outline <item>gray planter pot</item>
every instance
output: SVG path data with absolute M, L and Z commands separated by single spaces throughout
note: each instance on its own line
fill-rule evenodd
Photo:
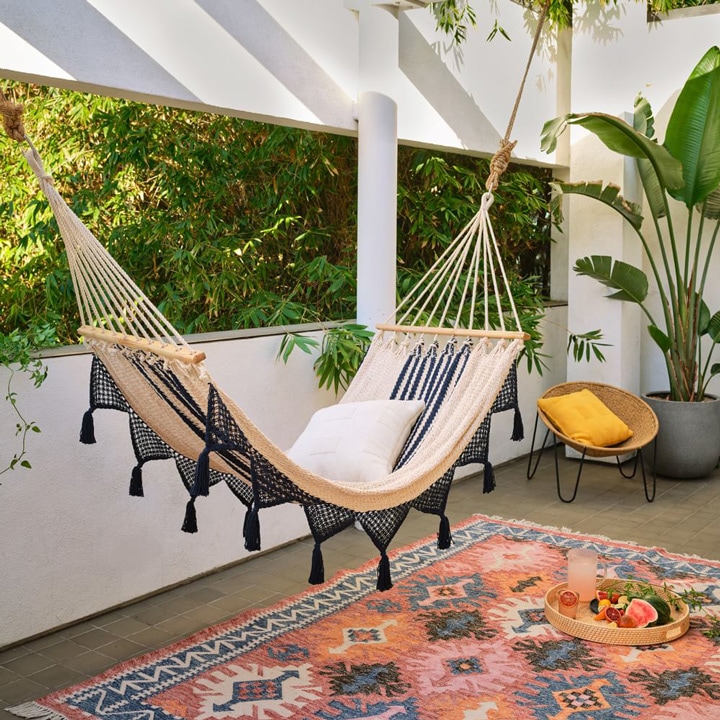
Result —
M 655 463 L 657 474 L 674 479 L 690 479 L 706 477 L 717 467 L 720 456 L 720 400 L 713 396 L 706 396 L 705 402 L 680 402 L 661 399 L 667 396 L 667 392 L 655 392 L 642 396 L 658 416 L 659 430 Z M 652 463 L 653 453 L 650 447 L 646 458 Z

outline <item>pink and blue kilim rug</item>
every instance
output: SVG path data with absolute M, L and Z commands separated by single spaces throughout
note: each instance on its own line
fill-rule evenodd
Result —
M 720 642 L 703 636 L 706 620 L 694 616 L 688 633 L 671 644 L 648 647 L 617 646 L 586 642 L 561 633 L 546 622 L 543 609 L 545 591 L 565 579 L 566 550 L 581 545 L 594 547 L 605 557 L 609 577 L 628 577 L 704 591 L 720 611 L 720 563 L 634 545 L 477 515 L 453 529 L 453 546 L 439 551 L 433 537 L 396 552 L 391 557 L 394 588 L 381 594 L 375 590 L 375 561 L 270 608 L 247 613 L 160 652 L 129 661 L 92 680 L 13 709 L 18 716 L 50 719 L 161 720 L 299 719 L 304 720 L 616 720 L 630 718 L 661 720 L 701 720 L 720 718 Z

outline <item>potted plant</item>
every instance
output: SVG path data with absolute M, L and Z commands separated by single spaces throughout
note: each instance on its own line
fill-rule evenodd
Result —
M 574 271 L 593 278 L 612 290 L 609 298 L 638 304 L 647 319 L 649 334 L 662 353 L 667 371 L 668 387 L 662 400 L 647 397 L 660 419 L 656 471 L 671 477 L 698 477 L 706 475 L 717 465 L 720 448 L 720 401 L 709 402 L 707 391 L 709 379 L 720 372 L 720 364 L 712 362 L 712 353 L 720 337 L 720 311 L 712 314 L 703 298 L 720 229 L 720 49 L 713 47 L 708 50 L 687 79 L 673 107 L 662 145 L 654 139 L 654 116 L 646 98 L 636 99 L 632 125 L 616 117 L 600 113 L 570 114 L 547 122 L 543 130 L 542 148 L 552 152 L 559 136 L 569 124 L 580 125 L 596 135 L 611 151 L 634 158 L 645 196 L 644 208 L 623 199 L 617 186 L 600 182 L 558 183 L 559 192 L 580 194 L 602 202 L 622 215 L 637 234 L 649 272 L 606 255 L 594 255 L 576 260 Z M 687 414 L 705 413 L 699 428 L 706 434 L 702 440 Z M 677 460 L 669 446 L 670 440 L 678 440 L 681 446 Z M 669 419 L 667 412 L 683 412 L 681 420 Z

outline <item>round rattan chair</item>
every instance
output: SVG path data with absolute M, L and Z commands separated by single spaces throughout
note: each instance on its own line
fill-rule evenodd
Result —
M 643 449 L 655 440 L 659 427 L 658 420 L 652 409 L 640 397 L 618 387 L 602 383 L 588 382 L 567 382 L 552 387 L 543 394 L 542 398 L 556 397 L 585 389 L 589 390 L 598 398 L 633 431 L 632 437 L 621 443 L 607 447 L 583 444 L 561 433 L 538 405 L 528 465 L 527 476 L 529 480 L 534 476 L 550 435 L 552 435 L 555 464 L 557 493 L 561 501 L 568 503 L 573 502 L 577 494 L 581 474 L 586 457 L 597 458 L 615 457 L 621 474 L 629 479 L 635 476 L 639 462 L 641 468 L 645 495 L 648 503 L 655 499 L 656 485 L 655 463 L 653 462 L 652 477 L 649 490 L 643 455 Z M 563 444 L 574 449 L 581 454 L 580 462 L 571 498 L 564 497 L 561 491 L 559 465 L 557 451 L 557 444 Z M 543 422 L 547 429 L 534 464 L 535 444 L 539 419 Z M 623 470 L 621 456 L 635 453 L 632 471 L 629 475 Z

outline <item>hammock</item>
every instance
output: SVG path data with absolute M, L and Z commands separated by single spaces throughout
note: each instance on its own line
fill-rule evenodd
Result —
M 315 544 L 309 582 L 323 582 L 322 542 L 352 524 L 359 522 L 380 552 L 377 588 L 383 590 L 391 586 L 387 547 L 411 508 L 440 516 L 439 547 L 449 547 L 451 540 L 445 508 L 455 468 L 475 461 L 485 464 L 484 492 L 494 489 L 494 478 L 487 451 L 492 413 L 515 409 L 513 439 L 522 439 L 522 424 L 518 410 L 515 362 L 527 336 L 522 330 L 489 216 L 494 190 L 515 146 L 508 139 L 512 121 L 491 166 L 491 173 L 477 213 L 397 309 L 397 324 L 381 324 L 360 368 L 339 404 L 382 400 L 421 401 L 422 409 L 387 476 L 359 482 L 330 479 L 306 468 L 273 443 L 215 383 L 204 364 L 204 354 L 192 349 L 61 198 L 37 151 L 22 128 L 21 107 L 0 98 L 0 108 L 8 135 L 31 146 L 24 154 L 53 210 L 66 248 L 81 319 L 80 334 L 94 353 L 90 385 L 90 406 L 83 419 L 80 437 L 82 443 L 95 443 L 93 414 L 96 409 L 114 409 L 127 413 L 137 463 L 131 474 L 130 494 L 143 495 L 142 466 L 151 459 L 173 459 L 189 495 L 182 530 L 197 532 L 196 498 L 208 495 L 211 486 L 224 482 L 247 509 L 243 531 L 247 550 L 260 550 L 259 510 L 288 502 L 303 506 Z M 499 329 L 489 328 L 491 288 Z M 475 307 L 484 307 L 483 328 L 475 328 Z M 459 322 L 465 308 L 470 321 L 463 328 Z M 504 296 L 509 308 L 500 305 Z
M 382 325 L 341 403 L 386 399 L 423 401 L 424 409 L 408 437 L 391 473 L 371 482 L 351 483 L 323 478 L 295 462 L 256 427 L 248 417 L 214 382 L 204 364 L 204 355 L 190 347 L 61 198 L 32 143 L 25 156 L 51 206 L 65 244 L 81 317 L 80 333 L 94 353 L 90 385 L 90 406 L 82 421 L 81 442 L 95 443 L 93 413 L 98 408 L 127 412 L 137 465 L 133 468 L 129 493 L 142 496 L 142 466 L 151 459 L 173 459 L 190 495 L 182 529 L 197 532 L 196 498 L 207 495 L 211 486 L 223 481 L 247 508 L 244 533 L 247 550 L 260 550 L 259 510 L 286 502 L 302 504 L 315 542 L 310 582 L 322 582 L 321 542 L 358 521 L 381 553 L 378 587 L 390 587 L 386 549 L 411 508 L 441 516 L 439 543 L 443 548 L 450 544 L 449 527 L 444 511 L 455 468 L 471 462 L 485 463 L 485 492 L 495 484 L 487 453 L 491 412 L 516 409 L 515 438 L 523 436 L 518 412 L 515 361 L 525 339 L 503 270 L 495 271 L 500 252 L 487 216 L 493 194 L 487 193 L 477 214 L 399 308 L 398 325 Z M 499 299 L 499 285 L 505 286 L 517 330 L 505 328 L 505 312 L 499 312 L 500 330 L 448 327 L 447 315 L 467 301 L 473 321 L 480 267 L 483 271 L 483 286 L 492 285 Z M 485 323 L 489 315 L 489 300 L 485 292 Z M 420 319 L 433 325 L 416 326 Z

